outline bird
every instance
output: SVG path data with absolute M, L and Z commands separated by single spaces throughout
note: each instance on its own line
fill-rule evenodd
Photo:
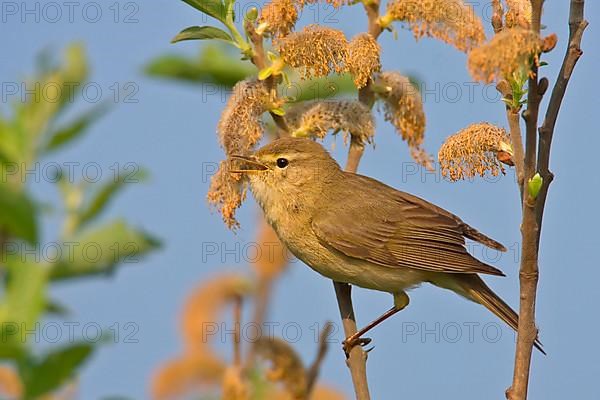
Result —
M 231 173 L 243 175 L 247 180 L 250 191 L 280 240 L 296 257 L 318 273 L 333 280 L 368 289 L 391 293 L 394 299 L 392 308 L 343 342 L 347 355 L 353 346 L 369 343 L 370 339 L 362 337 L 371 329 L 409 305 L 408 291 L 424 283 L 450 290 L 467 299 L 482 305 L 516 331 L 518 327 L 518 314 L 489 287 L 478 274 L 504 276 L 502 271 L 477 259 L 466 250 L 466 238 L 499 251 L 506 251 L 505 247 L 464 222 L 457 216 L 417 196 L 398 190 L 372 178 L 343 170 L 323 146 L 310 138 L 286 136 L 272 141 L 251 154 L 230 155 Z M 545 354 L 540 342 L 536 339 L 535 346 Z

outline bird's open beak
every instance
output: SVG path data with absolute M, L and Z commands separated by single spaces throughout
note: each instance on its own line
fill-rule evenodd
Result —
M 265 171 L 269 169 L 268 167 L 252 157 L 245 156 L 239 155 L 230 155 L 230 162 L 237 161 L 239 162 L 239 167 L 230 169 L 230 172 L 235 173 L 256 173 Z

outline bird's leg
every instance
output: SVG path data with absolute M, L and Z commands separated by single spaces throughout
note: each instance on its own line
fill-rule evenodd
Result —
M 363 346 L 371 342 L 371 338 L 362 338 L 362 336 L 372 329 L 397 313 L 405 308 L 409 303 L 409 296 L 403 291 L 398 293 L 394 293 L 394 307 L 393 307 L 364 327 L 344 340 L 342 344 L 346 355 L 348 355 L 353 347 L 357 345 Z

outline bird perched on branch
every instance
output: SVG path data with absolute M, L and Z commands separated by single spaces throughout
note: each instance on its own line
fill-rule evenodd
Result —
M 484 306 L 515 330 L 518 326 L 518 315 L 484 283 L 478 274 L 505 276 L 501 271 L 473 257 L 465 249 L 465 237 L 500 251 L 507 251 L 504 246 L 473 228 L 451 213 L 420 198 L 397 190 L 369 177 L 344 171 L 321 145 L 307 138 L 283 137 L 259 149 L 252 156 L 232 155 L 232 172 L 244 174 L 248 178 L 250 189 L 280 239 L 296 257 L 321 274 L 335 281 L 391 293 L 394 298 L 394 305 L 390 310 L 344 341 L 344 347 L 347 352 L 355 345 L 363 345 L 371 340 L 362 338 L 365 333 L 410 304 L 406 291 L 424 282 L 447 289 Z M 536 346 L 542 351 L 540 343 L 536 340 Z

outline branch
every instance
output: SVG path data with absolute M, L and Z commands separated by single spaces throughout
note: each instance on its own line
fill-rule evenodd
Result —
M 263 36 L 257 33 L 254 24 L 251 20 L 247 19 L 244 24 L 244 28 L 253 46 L 253 51 L 251 61 L 260 71 L 267 66 L 267 59 L 263 42 Z M 289 132 L 288 127 L 283 117 L 272 112 L 270 112 L 271 117 L 279 129 L 281 131 L 285 134 Z M 275 94 L 279 78 L 274 76 L 270 76 L 264 80 L 268 91 Z
M 328 350 L 328 343 L 327 341 L 332 331 L 333 327 L 332 323 L 328 321 L 321 332 L 319 338 L 319 344 L 316 357 L 307 372 L 307 384 L 306 397 L 309 398 L 320 372 L 321 365 L 325 358 L 326 354 Z
M 234 366 L 239 367 L 241 366 L 241 327 L 242 305 L 242 296 L 236 296 L 234 300 L 234 308 L 233 312 L 234 316 L 234 337 L 233 360 Z
M 536 159 L 534 158 L 537 144 L 537 121 L 540 101 L 547 87 L 547 79 L 537 80 L 537 67 L 533 68 L 534 76 L 529 80 L 528 107 L 524 115 L 526 122 L 525 178 L 530 178 L 537 169 L 544 179 L 542 188 L 536 198 L 532 199 L 523 182 L 523 216 L 521 228 L 523 241 L 520 274 L 520 318 L 518 331 L 513 382 L 506 394 L 509 400 L 526 400 L 527 394 L 533 345 L 537 335 L 537 329 L 535 325 L 535 306 L 538 276 L 538 267 L 539 245 L 543 213 L 548 189 L 553 177 L 549 169 L 549 161 L 552 137 L 556 121 L 569 78 L 577 61 L 582 54 L 580 44 L 582 36 L 587 24 L 583 17 L 584 0 L 571 0 L 569 23 L 570 28 L 569 45 L 560 72 L 553 89 L 543 125 L 539 130 L 539 146 Z M 532 0 L 532 29 L 539 33 L 541 11 L 543 0 Z
M 517 181 L 520 191 L 522 201 L 523 199 L 524 167 L 524 154 L 522 137 L 520 124 L 519 111 L 514 109 L 507 105 L 506 110 L 507 119 L 509 126 L 509 131 L 513 153 L 513 159 L 517 176 Z M 512 99 L 512 93 L 507 81 L 503 80 L 497 84 L 496 88 L 505 99 Z
M 560 71 L 553 88 L 543 124 L 539 130 L 538 171 L 544 179 L 542 188 L 538 197 L 537 218 L 539 224 L 541 225 L 545 203 L 549 186 L 553 179 L 553 175 L 549 169 L 549 165 L 551 145 L 556 122 L 559 112 L 567 87 L 569 81 L 575 65 L 583 53 L 580 46 L 584 31 L 589 24 L 584 18 L 584 0 L 572 0 L 570 8 L 569 25 L 569 45 L 566 51 Z
M 357 400 L 370 400 L 366 370 L 367 353 L 359 346 L 355 346 L 351 350 L 346 363 L 350 371 L 356 397 Z M 348 337 L 357 332 L 357 327 L 353 307 L 351 293 L 351 285 L 339 282 L 333 282 L 340 312 L 345 335 Z

